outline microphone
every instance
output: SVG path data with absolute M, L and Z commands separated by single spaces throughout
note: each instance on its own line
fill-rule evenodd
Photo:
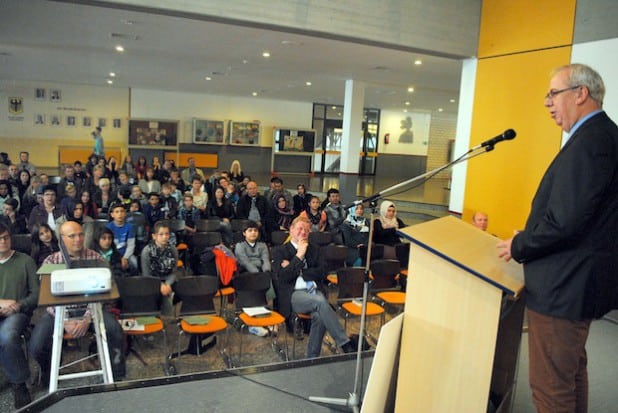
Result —
M 501 134 L 497 136 L 485 141 L 481 143 L 479 147 L 488 147 L 486 146 L 492 147 L 496 144 L 502 141 L 507 140 L 511 140 L 515 138 L 516 136 L 516 132 L 512 129 L 507 129 Z

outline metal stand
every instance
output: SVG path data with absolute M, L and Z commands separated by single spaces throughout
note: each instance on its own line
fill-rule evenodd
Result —
M 430 179 L 440 172 L 460 163 L 490 151 L 494 149 L 494 144 L 489 144 L 484 146 L 480 145 L 470 149 L 465 154 L 454 160 L 444 165 L 426 173 L 387 188 L 360 201 L 357 201 L 345 207 L 347 209 L 355 205 L 369 203 L 373 209 L 370 218 L 370 227 L 369 238 L 367 248 L 367 258 L 365 268 L 365 279 L 363 287 L 363 291 L 360 326 L 356 362 L 354 388 L 347 399 L 310 396 L 308 400 L 312 401 L 341 406 L 346 406 L 351 408 L 353 412 L 360 412 L 359 408 L 362 398 L 360 394 L 361 376 L 362 345 L 364 340 L 365 320 L 365 316 L 367 304 L 370 265 L 374 224 L 374 212 L 377 201 L 383 198 L 387 194 L 399 189 L 404 188 L 418 181 Z

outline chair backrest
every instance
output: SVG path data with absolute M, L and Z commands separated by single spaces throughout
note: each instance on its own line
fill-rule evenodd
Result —
M 338 290 L 338 299 L 348 299 L 361 298 L 363 294 L 363 286 L 365 278 L 365 268 L 361 267 L 348 267 L 344 268 L 341 268 L 337 271 L 338 283 L 337 282 Z
M 207 313 L 214 313 L 215 309 L 213 301 L 214 296 L 218 288 L 218 278 L 214 276 L 190 276 L 179 279 L 174 286 L 174 293 L 181 303 L 180 315 Z
M 141 276 L 118 278 L 117 281 L 121 304 L 121 315 L 126 316 L 155 315 L 159 314 L 161 305 L 162 298 L 160 290 L 161 280 L 155 277 Z
M 409 262 L 410 248 L 410 243 L 400 243 L 395 245 L 395 250 L 397 258 L 400 262 L 400 268 L 403 269 L 408 269 Z
M 232 285 L 235 290 L 235 300 L 236 308 L 240 309 L 244 307 L 263 306 L 268 304 L 266 293 L 271 284 L 271 272 L 264 272 L 252 273 L 246 272 L 240 274 L 233 278 Z
M 245 219 L 243 219 L 235 218 L 230 221 L 232 231 L 235 232 L 242 232 L 246 227 L 250 221 L 251 220 Z
M 337 270 L 342 267 L 346 267 L 345 266 L 348 256 L 349 250 L 347 246 L 341 245 L 329 244 L 321 247 L 320 251 L 320 255 L 325 261 L 327 265 L 327 269 L 329 273 Z
M 214 232 L 219 230 L 220 229 L 221 221 L 220 219 L 216 219 L 212 218 L 214 219 L 200 219 L 195 223 L 197 232 Z
M 372 244 L 371 255 L 370 259 L 373 261 L 378 259 L 382 259 L 384 255 L 384 244 Z M 365 265 L 367 256 L 367 246 L 363 246 L 359 248 L 359 255 L 362 261 L 363 265 Z
M 23 253 L 29 255 L 31 254 L 32 246 L 32 240 L 30 234 L 13 234 L 11 237 L 11 247 L 15 250 Z
M 169 227 L 170 231 L 171 232 L 175 232 L 173 233 L 184 231 L 185 225 L 185 221 L 182 219 L 167 219 L 165 220 L 161 220 Z
M 321 247 L 332 243 L 332 234 L 327 231 L 322 232 L 314 231 L 309 233 L 308 239 L 309 243 L 316 245 Z
M 371 262 L 370 269 L 373 276 L 373 282 L 372 289 L 392 289 L 397 287 L 397 281 L 396 277 L 400 271 L 400 263 L 398 260 L 390 259 L 379 259 Z
M 222 238 L 221 233 L 217 232 L 195 232 L 191 238 L 191 247 L 196 253 L 201 253 L 204 248 L 214 246 L 222 243 Z
M 277 231 L 273 231 L 270 235 L 271 235 L 271 242 L 273 246 L 280 245 L 281 245 L 286 241 L 290 234 L 286 231 L 282 231 L 278 230 Z

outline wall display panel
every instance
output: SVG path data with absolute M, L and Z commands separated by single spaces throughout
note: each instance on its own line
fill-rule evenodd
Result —
M 294 153 L 299 152 L 308 152 L 313 153 L 315 146 L 315 138 L 316 134 L 315 130 L 308 130 L 289 128 L 277 128 L 274 133 L 274 152 L 290 152 Z
M 194 118 L 193 121 L 193 130 L 192 137 L 193 143 L 200 144 L 225 144 L 225 122 L 218 120 L 210 120 Z
M 259 121 L 245 122 L 230 121 L 230 145 L 248 145 L 257 146 L 260 142 L 260 136 L 261 130 Z
M 148 146 L 152 145 L 161 146 L 177 146 L 178 125 L 178 121 L 162 120 L 131 119 L 129 122 L 129 145 L 133 145 Z

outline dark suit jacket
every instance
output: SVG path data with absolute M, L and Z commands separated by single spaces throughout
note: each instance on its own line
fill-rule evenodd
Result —
M 319 249 L 317 246 L 310 244 L 307 250 L 305 257 L 308 268 L 303 269 L 303 261 L 296 257 L 296 249 L 291 243 L 287 243 L 274 248 L 272 253 L 273 257 L 273 275 L 275 286 L 277 290 L 278 310 L 282 315 L 288 318 L 292 312 L 291 303 L 291 298 L 297 278 L 301 270 L 305 281 L 315 281 L 319 289 L 323 287 L 323 282 L 327 274 L 327 269 L 325 261 L 320 259 L 319 254 Z M 281 264 L 283 260 L 287 260 L 291 263 L 286 267 L 282 268 Z
M 576 130 L 548 168 L 537 190 L 524 231 L 514 237 L 511 252 L 514 259 L 524 264 L 527 304 L 530 309 L 545 315 L 576 320 L 600 317 L 618 305 L 618 128 L 603 111 L 589 119 Z

